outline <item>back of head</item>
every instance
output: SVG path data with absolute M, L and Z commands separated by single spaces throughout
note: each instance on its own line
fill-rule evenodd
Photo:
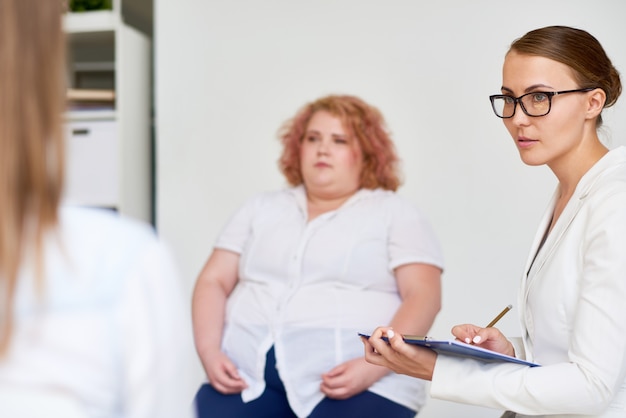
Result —
M 616 102 L 621 93 L 622 88 L 619 74 L 608 57 L 604 49 L 597 39 L 584 30 L 563 26 L 550 26 L 531 31 L 512 43 L 510 50 L 523 54 L 533 55 L 545 57 L 569 66 L 573 70 L 574 76 L 580 88 L 601 88 L 605 93 L 607 98 L 604 107 L 610 107 Z M 598 127 L 602 118 L 598 118 Z
M 26 251 L 33 251 L 37 259 L 41 260 L 40 250 L 44 233 L 56 224 L 58 207 L 62 192 L 64 151 L 61 130 L 61 120 L 64 103 L 63 81 L 64 77 L 65 48 L 61 22 L 62 2 L 53 0 L 0 0 L 0 283 L 0 353 L 4 352 L 10 333 L 10 317 L 12 296 L 20 263 Z

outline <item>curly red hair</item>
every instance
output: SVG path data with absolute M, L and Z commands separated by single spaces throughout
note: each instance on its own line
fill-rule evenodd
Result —
M 330 95 L 316 100 L 307 104 L 291 119 L 284 124 L 279 133 L 279 137 L 283 145 L 283 151 L 278 163 L 281 171 L 290 185 L 295 186 L 302 184 L 303 180 L 300 163 L 300 150 L 302 141 L 311 117 L 318 111 L 325 111 L 342 120 L 346 133 L 357 140 L 362 150 L 364 161 L 360 184 L 362 188 L 372 189 L 379 188 L 395 191 L 401 183 L 399 171 L 399 159 L 382 115 L 378 109 L 368 104 L 358 97 L 346 95 Z

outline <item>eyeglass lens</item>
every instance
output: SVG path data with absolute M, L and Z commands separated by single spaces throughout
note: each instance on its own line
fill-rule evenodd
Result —
M 523 111 L 530 116 L 542 116 L 547 114 L 550 110 L 551 101 L 550 96 L 544 93 L 537 92 L 524 95 L 517 99 L 509 96 L 495 96 L 492 101 L 494 110 L 498 116 L 506 118 L 513 116 L 517 102 L 519 101 Z

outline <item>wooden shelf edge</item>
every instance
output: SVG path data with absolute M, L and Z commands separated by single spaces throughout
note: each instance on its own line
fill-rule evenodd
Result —
M 84 101 L 115 102 L 115 91 L 113 90 L 80 89 L 67 89 L 67 99 L 70 101 Z

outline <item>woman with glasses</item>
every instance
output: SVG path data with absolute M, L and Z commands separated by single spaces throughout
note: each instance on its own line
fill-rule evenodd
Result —
M 452 333 L 459 340 L 501 353 L 540 363 L 540 368 L 505 363 L 487 363 L 441 355 L 429 350 L 406 344 L 400 335 L 389 327 L 376 328 L 369 340 L 363 339 L 366 359 L 371 363 L 385 366 L 397 372 L 432 381 L 431 397 L 505 410 L 507 416 L 594 417 L 626 417 L 626 148 L 608 149 L 599 139 L 597 131 L 602 123 L 602 110 L 614 104 L 622 90 L 619 74 L 596 39 L 585 31 L 567 27 L 552 26 L 532 31 L 513 42 L 504 60 L 501 93 L 490 97 L 495 114 L 502 119 L 516 146 L 523 162 L 529 165 L 547 165 L 558 179 L 558 185 L 537 232 L 522 279 L 518 304 L 520 308 L 521 340 L 508 339 L 497 329 L 466 324 L 454 326 Z M 383 335 L 389 337 L 390 345 L 382 340 Z

